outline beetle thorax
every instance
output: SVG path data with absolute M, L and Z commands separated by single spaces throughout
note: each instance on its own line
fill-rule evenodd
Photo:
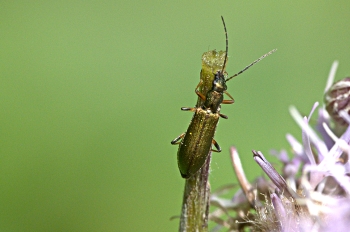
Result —
M 210 109 L 212 113 L 217 113 L 220 109 L 220 104 L 222 103 L 223 99 L 223 93 L 219 91 L 211 90 L 207 93 L 206 98 L 206 100 L 204 104 L 204 108 L 206 109 Z

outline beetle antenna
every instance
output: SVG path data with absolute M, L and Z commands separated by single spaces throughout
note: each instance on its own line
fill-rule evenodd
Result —
M 276 51 L 278 49 L 273 49 L 273 50 L 265 54 L 247 66 L 242 70 L 230 77 L 226 79 L 226 82 L 233 78 L 234 77 L 235 77 L 241 74 L 252 66 L 257 63 L 263 59 Z
M 228 49 L 228 36 L 226 27 L 225 22 L 223 16 L 221 16 L 222 21 L 224 26 L 224 28 L 226 39 L 226 52 L 224 61 L 223 66 L 221 73 L 223 74 L 223 73 L 225 69 L 227 59 Z

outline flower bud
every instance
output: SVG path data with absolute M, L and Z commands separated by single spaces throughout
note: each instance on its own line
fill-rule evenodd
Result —
M 325 102 L 326 109 L 329 114 L 333 119 L 335 122 L 342 126 L 346 126 L 348 124 L 347 123 L 339 114 L 340 111 L 343 110 L 349 114 L 350 112 L 350 77 L 347 77 L 333 84 L 325 94 L 324 100 Z

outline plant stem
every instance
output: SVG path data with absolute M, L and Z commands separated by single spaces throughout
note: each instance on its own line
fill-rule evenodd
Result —
M 206 161 L 201 169 L 190 178 L 186 179 L 183 198 L 182 212 L 181 214 L 179 232 L 190 231 L 188 232 L 196 231 L 208 231 L 209 198 L 210 192 L 210 185 L 208 181 L 211 157 L 211 151 L 210 151 Z M 217 52 L 213 50 L 204 53 L 202 57 L 202 67 L 200 75 L 201 82 L 203 82 L 199 90 L 202 94 L 206 95 L 208 91 L 212 89 L 212 85 L 214 78 L 214 73 L 222 69 L 225 56 L 225 51 L 221 51 Z M 202 99 L 198 97 L 196 107 L 201 107 L 204 103 Z

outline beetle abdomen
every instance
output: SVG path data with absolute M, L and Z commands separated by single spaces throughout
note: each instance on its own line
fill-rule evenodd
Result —
M 217 123 L 219 119 L 219 114 L 215 113 L 208 112 L 200 108 L 197 108 L 187 131 L 180 145 L 178 152 L 178 166 L 181 174 L 183 178 L 189 178 L 193 174 L 197 172 L 203 165 L 208 156 L 212 144 L 212 140 L 214 136 Z

